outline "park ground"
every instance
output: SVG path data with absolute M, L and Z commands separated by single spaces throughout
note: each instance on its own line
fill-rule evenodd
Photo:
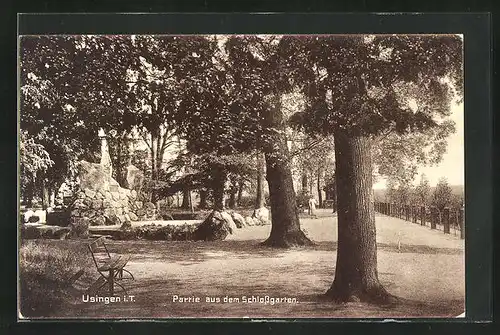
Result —
M 343 318 L 454 317 L 464 312 L 465 286 L 464 241 L 454 234 L 450 235 L 395 218 L 377 215 L 376 220 L 377 230 L 379 278 L 390 294 L 399 298 L 394 305 L 382 306 L 353 302 L 342 304 L 323 300 L 321 296 L 331 285 L 335 271 L 337 231 L 336 218 L 327 210 L 320 210 L 319 218 L 301 218 L 301 226 L 316 245 L 312 247 L 299 247 L 286 250 L 262 247 L 258 244 L 269 236 L 271 226 L 257 226 L 240 229 L 223 241 L 212 242 L 170 241 L 109 241 L 110 251 L 132 255 L 127 267 L 137 279 L 123 282 L 129 294 L 134 296 L 134 301 L 109 303 L 91 303 L 82 301 L 85 283 L 75 283 L 82 288 L 74 290 L 72 301 L 53 311 L 49 317 L 64 318 L 117 318 L 121 319 L 166 318 L 245 318 Z M 267 303 L 244 303 L 242 296 L 250 298 L 255 297 L 291 298 L 293 302 Z M 200 298 L 200 302 L 185 302 L 173 301 L 174 296 Z M 50 243 L 79 243 L 72 241 L 51 241 Z M 207 298 L 218 298 L 220 302 L 206 302 Z M 230 302 L 224 302 L 230 298 L 239 298 Z

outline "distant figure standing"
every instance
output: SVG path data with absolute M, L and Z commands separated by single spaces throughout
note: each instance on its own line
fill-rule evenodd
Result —
M 311 196 L 308 202 L 308 214 L 315 217 L 315 218 L 317 217 L 315 213 L 316 207 L 316 200 L 315 198 Z

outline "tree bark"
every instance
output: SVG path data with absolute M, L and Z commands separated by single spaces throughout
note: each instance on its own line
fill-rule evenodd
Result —
M 212 185 L 214 203 L 213 204 L 213 209 L 217 211 L 223 211 L 225 207 L 224 200 L 225 183 L 226 181 L 227 173 L 221 169 L 216 169 L 213 173 L 213 187 Z
M 241 202 L 243 194 L 243 189 L 245 184 L 243 180 L 240 180 L 238 184 L 238 190 L 236 204 L 237 207 L 241 206 Z
M 265 206 L 264 187 L 264 178 L 265 161 L 263 157 L 262 153 L 258 153 L 257 160 L 257 191 L 255 205 L 255 209 L 261 208 Z
M 302 192 L 303 194 L 307 194 L 308 188 L 308 183 L 307 172 L 304 171 L 302 174 L 301 183 L 302 188 Z
M 157 130 L 155 130 L 151 132 L 151 169 L 152 169 L 151 174 L 152 183 L 151 194 L 151 201 L 152 203 L 156 203 L 157 198 L 155 189 L 156 185 L 157 177 L 158 175 L 156 167 L 157 167 L 157 151 L 156 142 L 158 137 Z
M 293 186 L 293 181 L 290 164 L 289 152 L 285 135 L 286 126 L 281 108 L 280 96 L 276 95 L 276 102 L 275 109 L 267 114 L 267 121 L 269 126 L 276 128 L 281 131 L 274 133 L 272 141 L 265 146 L 266 174 L 269 187 L 272 223 L 271 232 L 269 238 L 262 244 L 268 246 L 286 248 L 296 245 L 313 245 L 312 241 L 306 236 L 300 228 L 295 192 Z
M 25 196 L 26 207 L 31 208 L 33 207 L 33 202 L 35 186 L 34 178 L 36 178 L 34 176 L 30 174 L 29 179 L 29 180 L 26 185 Z
M 190 201 L 190 191 L 187 187 L 183 189 L 183 196 L 181 208 L 184 209 L 190 209 L 191 206 Z
M 317 175 L 317 183 L 318 201 L 318 207 L 321 208 L 322 208 L 323 204 L 323 199 L 321 185 L 321 168 L 318 168 Z
M 313 174 L 311 171 L 310 179 L 311 181 L 309 183 L 309 189 L 308 194 L 311 196 L 313 196 L 313 187 L 314 181 Z
M 378 280 L 375 218 L 373 205 L 371 201 L 372 179 L 372 171 L 370 138 L 352 135 L 341 131 L 335 133 L 336 187 L 338 196 L 337 200 L 338 210 L 338 243 L 335 276 L 332 286 L 326 293 L 327 297 L 337 301 L 362 301 L 380 303 L 384 303 L 389 301 L 390 296 Z
M 199 206 L 197 206 L 201 209 L 205 209 L 207 206 L 207 191 L 205 190 L 199 190 L 200 200 Z
M 45 173 L 44 173 L 40 171 L 39 174 L 39 179 L 40 191 L 41 191 L 40 195 L 42 202 L 42 209 L 45 210 L 50 206 L 50 201 L 49 192 L 45 178 Z
M 236 201 L 237 189 L 233 186 L 230 190 L 230 195 L 228 207 L 231 209 L 234 209 L 236 206 Z

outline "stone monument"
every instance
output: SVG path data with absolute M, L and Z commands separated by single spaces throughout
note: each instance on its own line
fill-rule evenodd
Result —
M 138 192 L 134 189 L 122 188 L 115 179 L 112 178 L 112 165 L 105 133 L 101 128 L 98 135 L 101 140 L 101 158 L 100 163 L 92 163 L 85 161 L 80 161 L 78 174 L 79 180 L 79 184 L 75 200 L 71 206 L 71 219 L 76 222 L 84 220 L 90 225 L 114 225 L 121 224 L 132 221 L 145 220 L 152 220 L 156 219 L 157 210 L 155 205 L 148 202 L 144 203 L 138 199 Z M 132 184 L 136 186 L 142 182 L 141 178 L 136 175 L 142 175 L 142 171 L 134 171 L 136 173 L 132 179 Z

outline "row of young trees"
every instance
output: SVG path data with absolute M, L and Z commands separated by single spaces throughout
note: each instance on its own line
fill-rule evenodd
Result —
M 117 151 L 130 133 L 140 134 L 148 145 L 153 182 L 160 181 L 164 154 L 175 138 L 183 138 L 190 158 L 208 176 L 198 188 L 211 190 L 216 211 L 223 209 L 223 193 L 234 164 L 238 165 L 240 157 L 261 155 L 269 188 L 272 228 L 265 245 L 285 247 L 312 243 L 301 230 L 297 213 L 289 143 L 290 127 L 306 135 L 309 141 L 331 138 L 323 150 L 334 150 L 338 213 L 338 246 L 335 278 L 327 295 L 341 301 L 356 297 L 363 300 L 386 301 L 389 296 L 378 280 L 374 212 L 371 200 L 372 175 L 376 166 L 379 174 L 396 175 L 430 159 L 440 159 L 445 149 L 446 137 L 453 129 L 453 123 L 447 119 L 453 99 L 462 95 L 462 39 L 454 35 L 410 36 L 380 35 L 302 36 L 86 36 L 21 37 L 21 128 L 48 152 L 56 168 L 68 172 L 77 159 L 90 157 L 97 144 L 96 133 L 101 126 L 112 136 Z M 151 192 L 152 201 L 169 192 L 165 186 L 157 182 Z M 330 159 L 320 163 L 304 160 L 318 167 L 334 163 Z M 60 151 L 61 158 L 55 158 L 53 147 Z M 260 167 L 257 172 L 262 179 L 263 173 Z
M 429 181 L 423 173 L 418 184 L 415 187 L 409 184 L 401 183 L 397 185 L 394 180 L 389 180 L 387 184 L 385 199 L 381 199 L 392 203 L 405 204 L 417 204 L 421 206 L 432 206 L 437 208 L 441 211 L 446 207 L 459 208 L 464 205 L 464 197 L 463 190 L 454 191 L 445 177 L 440 179 L 434 188 L 431 188 Z

